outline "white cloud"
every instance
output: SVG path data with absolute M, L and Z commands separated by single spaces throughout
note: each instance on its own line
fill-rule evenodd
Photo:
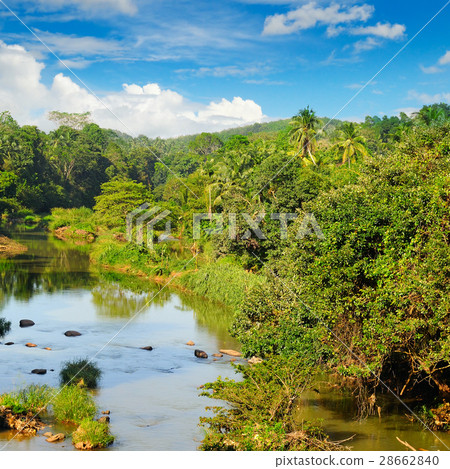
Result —
M 450 51 L 447 51 L 444 56 L 442 56 L 439 60 L 439 64 L 441 65 L 445 65 L 450 63 Z
M 137 7 L 135 4 L 134 0 L 39 0 L 39 4 L 42 5 L 44 9 L 54 8 L 61 8 L 73 5 L 81 9 L 89 12 L 97 10 L 116 10 L 119 12 L 129 15 L 134 15 L 137 11 Z
M 402 112 L 404 113 L 411 117 L 411 115 L 419 111 L 420 109 L 421 108 L 411 107 L 403 107 L 405 108 L 401 108 L 395 109 L 395 111 L 399 116 Z
M 91 112 L 94 121 L 103 127 L 116 129 L 136 135 L 143 134 L 153 137 L 159 136 L 166 137 L 208 131 L 217 131 L 228 127 L 248 124 L 259 121 L 265 118 L 259 105 L 252 100 L 235 97 L 231 100 L 223 98 L 205 104 L 189 101 L 179 93 L 169 89 L 162 89 L 157 83 L 149 83 L 143 86 L 135 84 L 124 84 L 121 91 L 101 96 L 101 102 L 87 90 L 81 87 L 69 77 L 59 72 L 53 79 L 51 86 L 44 85 L 41 80 L 41 73 L 45 66 L 21 46 L 6 44 L 0 41 L 0 111 L 8 109 L 21 124 L 34 124 L 48 131 L 53 125 L 45 118 L 48 112 L 54 110 L 69 112 Z
M 407 28 L 403 25 L 399 24 L 381 23 L 379 22 L 374 26 L 367 26 L 354 28 L 349 31 L 351 34 L 358 35 L 365 35 L 381 37 L 387 39 L 399 39 L 403 37 Z
M 410 90 L 408 93 L 407 99 L 414 100 L 422 104 L 431 104 L 441 102 L 450 102 L 450 92 L 446 92 L 438 93 L 431 95 L 427 93 L 420 93 L 415 90 Z
M 443 72 L 441 71 L 443 70 L 436 66 L 431 66 L 427 67 L 420 65 L 421 71 L 427 74 L 433 74 Z
M 367 37 L 366 39 L 358 41 L 353 45 L 355 53 L 360 53 L 358 52 L 364 51 L 371 50 L 381 45 L 380 41 L 372 37 Z
M 286 35 L 301 30 L 312 28 L 318 25 L 335 25 L 348 23 L 354 21 L 367 21 L 372 15 L 374 11 L 374 7 L 370 5 L 364 4 L 360 6 L 353 6 L 349 7 L 333 4 L 324 8 L 317 6 L 316 2 L 311 2 L 285 14 L 275 14 L 266 18 L 264 26 L 263 34 L 268 35 Z
M 103 39 L 91 36 L 83 36 L 67 35 L 59 33 L 48 33 L 50 32 L 36 30 L 36 33 L 44 43 L 50 47 L 55 53 L 73 56 L 74 55 L 85 57 L 90 57 L 98 55 L 104 56 L 107 55 L 111 55 L 115 56 L 124 50 L 123 45 L 116 41 L 108 39 Z M 41 50 L 46 51 L 46 47 Z

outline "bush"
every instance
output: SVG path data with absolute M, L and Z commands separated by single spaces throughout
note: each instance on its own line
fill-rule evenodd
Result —
M 72 441 L 75 445 L 82 444 L 82 449 L 87 449 L 104 448 L 113 443 L 115 437 L 110 434 L 108 424 L 102 423 L 94 420 L 84 419 L 72 436 Z
M 323 430 L 310 422 L 304 421 L 298 424 L 293 417 L 293 409 L 295 401 L 310 385 L 316 367 L 307 363 L 301 358 L 292 356 L 288 358 L 274 357 L 260 364 L 250 366 L 236 365 L 236 369 L 243 374 L 243 381 L 237 382 L 227 379 L 205 384 L 204 391 L 201 395 L 225 401 L 229 404 L 229 408 L 213 407 L 214 417 L 202 417 L 200 421 L 207 431 L 200 449 L 205 450 L 256 450 L 260 451 L 313 450 L 327 450 L 344 449 L 343 447 L 329 442 Z
M 11 327 L 11 322 L 4 319 L 5 318 L 0 318 L 0 337 L 3 337 L 10 331 Z
M 12 410 L 12 412 L 18 414 L 23 413 L 34 412 L 32 413 L 38 412 L 46 408 L 56 390 L 45 385 L 30 385 L 19 391 L 10 393 L 0 396 L 0 404 Z
M 87 390 L 77 386 L 67 386 L 62 388 L 53 400 L 53 411 L 55 418 L 59 421 L 73 423 L 80 423 L 85 419 L 92 419 L 95 415 L 97 411 L 93 398 L 88 392 Z
M 80 359 L 71 362 L 69 361 L 64 363 L 60 373 L 61 385 L 74 385 L 76 384 L 85 386 L 90 389 L 95 389 L 101 376 L 101 370 L 94 363 L 90 363 L 89 359 Z

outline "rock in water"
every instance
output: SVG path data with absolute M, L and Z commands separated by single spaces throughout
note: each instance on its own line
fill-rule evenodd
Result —
M 141 347 L 142 350 L 152 351 L 153 349 L 153 347 L 151 346 L 144 346 L 146 347 Z
M 194 342 L 190 340 L 191 341 L 189 341 L 185 344 L 189 346 L 193 346 L 196 344 Z
M 30 372 L 33 374 L 44 375 L 47 373 L 47 370 L 45 369 L 34 369 Z
M 26 343 L 25 345 L 28 347 L 37 347 L 37 345 L 33 343 Z
M 9 346 L 14 345 L 14 342 L 8 342 L 3 345 Z
M 241 353 L 237 351 L 234 350 L 220 349 L 220 353 L 221 353 L 235 357 L 240 357 L 241 355 Z
M 204 358 L 204 359 L 208 358 L 208 357 L 207 353 L 201 350 L 196 349 L 194 353 L 197 358 Z
M 214 353 L 213 356 L 215 357 L 219 357 L 219 358 L 223 357 L 223 354 L 219 353 Z
M 74 331 L 70 330 L 68 331 L 67 331 L 63 334 L 67 337 L 75 337 L 83 335 L 77 331 Z
M 27 319 L 23 319 L 19 321 L 19 326 L 22 328 L 34 326 L 36 324 L 31 320 Z
M 62 441 L 65 439 L 65 435 L 63 433 L 59 433 L 54 435 L 46 439 L 47 442 L 52 443 Z
M 110 422 L 110 417 L 108 416 L 103 416 L 98 419 L 99 424 L 100 423 L 102 423 L 109 424 Z

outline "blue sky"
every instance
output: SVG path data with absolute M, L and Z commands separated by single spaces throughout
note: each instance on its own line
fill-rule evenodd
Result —
M 130 133 L 166 137 L 202 131 L 211 131 L 261 120 L 289 117 L 308 104 L 320 115 L 334 116 L 448 1 L 444 0 L 417 1 L 413 0 L 377 1 L 227 0 L 190 1 L 180 0 L 39 0 L 27 1 L 5 0 L 4 2 L 78 77 L 72 74 L 0 3 L 0 109 L 11 111 L 19 122 L 36 124 L 47 130 L 52 128 L 45 115 L 53 109 L 71 112 L 91 111 L 95 122 Z M 412 111 L 435 101 L 450 102 L 450 4 L 336 117 L 361 121 L 366 115 L 391 115 L 402 111 Z

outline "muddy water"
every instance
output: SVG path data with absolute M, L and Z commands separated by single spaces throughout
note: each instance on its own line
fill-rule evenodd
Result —
M 198 426 L 199 417 L 205 413 L 204 407 L 215 403 L 198 396 L 198 386 L 220 376 L 235 376 L 228 358 L 200 360 L 194 357 L 193 348 L 184 344 L 190 339 L 211 355 L 220 348 L 236 348 L 240 347 L 226 332 L 232 316 L 227 309 L 191 295 L 185 295 L 145 282 L 111 273 L 93 271 L 86 253 L 39 233 L 15 234 L 14 238 L 28 245 L 28 252 L 9 260 L 0 259 L 0 316 L 12 321 L 12 331 L 0 342 L 0 393 L 10 391 L 31 382 L 58 386 L 58 373 L 64 360 L 94 356 L 103 373 L 101 387 L 95 395 L 99 408 L 111 411 L 111 429 L 117 440 L 108 450 L 196 450 L 202 437 L 202 431 Z M 381 417 L 371 417 L 361 422 L 354 421 L 355 410 L 350 396 L 317 383 L 319 393 L 312 391 L 302 396 L 298 419 L 320 420 L 333 440 L 340 440 L 356 435 L 347 444 L 357 450 L 403 450 L 396 437 L 418 448 L 445 450 L 450 444 L 450 434 L 431 434 L 406 418 L 404 408 L 387 401 Z M 43 437 L 16 439 L 11 432 L 0 432 L 0 450 L 74 450 L 70 442 L 49 445 Z M 19 329 L 19 319 L 31 319 L 37 324 L 31 328 Z M 63 333 L 70 328 L 81 332 L 82 336 L 68 339 Z M 29 374 L 33 368 L 54 369 L 43 376 Z M 54 427 L 50 431 L 71 432 L 72 428 Z M 36 348 L 24 347 L 27 342 L 36 343 Z M 139 349 L 149 345 L 153 347 L 153 352 Z M 8 341 L 14 342 L 13 346 L 4 346 Z

